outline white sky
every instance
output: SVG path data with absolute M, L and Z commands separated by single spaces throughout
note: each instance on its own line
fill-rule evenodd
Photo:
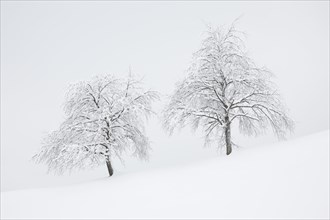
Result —
M 107 175 L 105 168 L 72 176 L 58 177 L 46 176 L 44 167 L 37 166 L 29 161 L 32 155 L 38 150 L 42 136 L 46 133 L 57 128 L 63 119 L 62 105 L 66 88 L 69 83 L 90 78 L 94 75 L 108 73 L 126 76 L 130 65 L 134 72 L 145 77 L 146 86 L 165 94 L 171 93 L 177 80 L 185 76 L 184 70 L 188 67 L 193 52 L 199 48 L 207 24 L 218 25 L 227 25 L 241 16 L 237 28 L 247 33 L 246 44 L 250 54 L 258 64 L 264 65 L 274 72 L 279 87 L 296 123 L 296 132 L 288 138 L 304 135 L 329 128 L 329 2 L 256 2 L 146 2 L 77 2 L 37 2 L 17 2 L 1 1 L 1 191 L 63 183 L 82 179 L 101 178 Z M 195 160 L 217 154 L 215 149 L 201 149 L 202 142 L 199 135 L 192 135 L 188 129 L 172 137 L 166 136 L 160 126 L 158 121 L 155 117 L 148 125 L 149 136 L 153 142 L 153 156 L 148 164 L 141 164 L 135 160 L 128 160 L 125 168 L 115 162 L 115 168 L 121 172 L 140 169 L 150 166 L 171 164 Z M 235 141 L 245 146 L 274 142 L 272 138 L 249 139 L 236 135 Z M 162 103 L 158 102 L 155 109 L 160 110 Z

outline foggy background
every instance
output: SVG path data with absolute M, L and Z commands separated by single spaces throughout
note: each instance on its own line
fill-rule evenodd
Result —
M 133 73 L 144 76 L 145 87 L 156 90 L 163 94 L 161 101 L 154 103 L 155 110 L 160 113 L 168 95 L 173 91 L 176 82 L 184 77 L 194 52 L 200 48 L 201 40 L 205 37 L 206 25 L 218 26 L 229 25 L 240 16 L 236 28 L 246 33 L 246 44 L 250 55 L 258 65 L 268 67 L 276 76 L 275 80 L 296 124 L 295 133 L 287 137 L 289 139 L 324 130 L 329 128 L 329 2 L 207 2 L 86 2 L 82 1 L 64 2 L 17 2 L 1 1 L 1 191 L 58 185 L 107 178 L 107 172 L 105 164 L 96 169 L 62 176 L 47 175 L 45 166 L 33 164 L 31 157 L 39 150 L 42 137 L 49 132 L 57 129 L 64 118 L 63 107 L 65 91 L 70 83 L 89 79 L 95 75 L 108 73 L 126 77 L 130 65 Z M 170 137 L 162 129 L 159 117 L 155 116 L 150 119 L 147 125 L 147 133 L 153 143 L 149 162 L 142 162 L 127 156 L 125 166 L 118 161 L 114 161 L 115 175 L 124 175 L 130 172 L 141 172 L 142 170 L 187 163 L 213 157 L 222 157 L 215 147 L 203 149 L 203 141 L 201 132 L 193 133 L 188 127 Z M 241 137 L 235 130 L 232 139 L 244 150 L 277 141 L 273 136 L 267 135 L 256 138 Z

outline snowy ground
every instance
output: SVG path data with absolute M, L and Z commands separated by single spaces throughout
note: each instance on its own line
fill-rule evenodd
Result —
M 63 187 L 1 192 L 1 218 L 115 218 L 263 218 L 285 218 L 308 219 L 329 218 L 329 130 L 295 140 L 272 145 L 236 150 L 229 156 L 217 156 L 213 158 L 195 163 L 155 169 L 132 173 L 117 174 L 110 178 L 106 178 L 87 183 Z

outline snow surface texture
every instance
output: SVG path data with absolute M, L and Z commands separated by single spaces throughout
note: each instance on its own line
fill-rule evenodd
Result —
M 323 132 L 287 142 L 266 146 L 236 150 L 229 156 L 221 156 L 198 162 L 174 167 L 162 168 L 127 174 L 119 174 L 93 182 L 63 187 L 3 192 L 1 196 L 1 218 L 29 218 L 33 219 L 44 218 L 185 218 L 281 218 L 311 219 L 329 218 L 329 130 Z

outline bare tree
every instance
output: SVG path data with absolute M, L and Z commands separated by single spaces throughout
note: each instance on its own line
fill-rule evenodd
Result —
M 53 132 L 45 137 L 41 151 L 33 157 L 36 162 L 47 164 L 50 172 L 62 173 L 68 170 L 70 171 L 77 168 L 87 168 L 106 163 L 110 177 L 113 173 L 113 169 L 111 165 L 111 158 L 116 157 L 122 160 L 121 154 L 126 151 L 133 151 L 133 155 L 143 159 L 147 159 L 149 146 L 148 138 L 146 137 L 144 129 L 144 120 L 152 113 L 151 106 L 152 101 L 159 98 L 155 91 L 144 91 L 141 86 L 141 82 L 135 79 L 131 76 L 126 80 L 118 79 L 110 75 L 94 77 L 91 81 L 84 81 L 71 85 L 67 94 L 64 110 L 67 117 L 58 130 Z
M 188 75 L 183 81 L 179 83 L 168 105 L 164 111 L 164 127 L 172 133 L 176 127 L 181 127 L 191 124 L 195 130 L 201 125 L 205 130 L 205 142 L 206 144 L 213 140 L 218 142 L 219 146 L 226 146 L 226 154 L 229 155 L 232 151 L 231 126 L 234 121 L 238 121 L 240 131 L 245 134 L 250 135 L 256 135 L 270 126 L 275 134 L 280 138 L 285 136 L 286 131 L 293 129 L 293 121 L 288 117 L 284 106 L 274 84 L 271 81 L 272 74 L 265 68 L 260 68 L 246 55 L 244 43 L 241 38 L 242 33 L 238 31 L 233 26 L 227 30 L 215 29 L 211 29 L 207 32 L 207 36 L 202 43 L 202 48 L 193 55 L 193 61 L 188 71 Z

